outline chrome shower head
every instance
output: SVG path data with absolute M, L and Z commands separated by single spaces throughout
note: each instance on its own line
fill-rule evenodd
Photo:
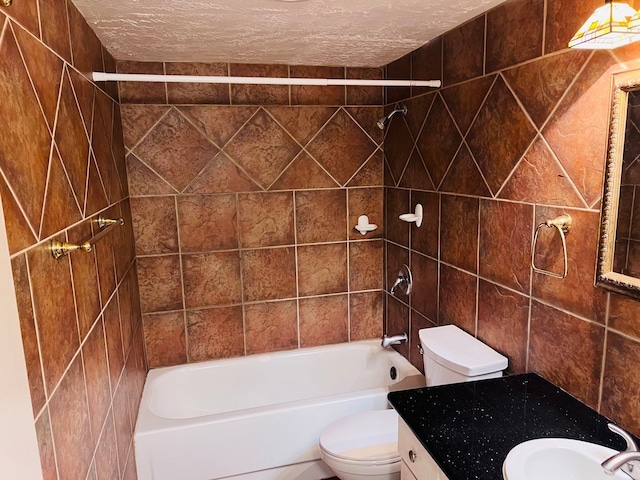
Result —
M 379 129 L 384 130 L 394 115 L 398 113 L 402 113 L 405 117 L 409 111 L 405 105 L 396 105 L 396 108 L 390 113 L 386 116 L 379 119 L 376 124 Z

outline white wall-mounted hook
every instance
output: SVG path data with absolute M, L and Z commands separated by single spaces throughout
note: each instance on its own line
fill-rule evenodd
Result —
M 369 232 L 373 231 L 377 229 L 377 225 L 369 223 L 369 219 L 367 215 L 362 215 L 358 217 L 358 222 L 354 229 L 358 230 L 362 235 L 364 235 Z
M 423 216 L 423 209 L 422 205 L 418 203 L 415 207 L 415 213 L 408 213 L 400 215 L 399 219 L 409 223 L 415 222 L 417 227 L 421 227 Z

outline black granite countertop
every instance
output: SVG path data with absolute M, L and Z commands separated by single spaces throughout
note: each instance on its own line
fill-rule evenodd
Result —
M 607 427 L 608 420 L 558 387 L 535 374 L 523 374 L 481 381 L 431 387 L 389 393 L 388 398 L 392 405 L 450 480 L 502 480 L 502 464 L 509 451 L 519 443 L 536 438 L 553 437 L 572 438 L 623 450 L 627 444 L 620 437 L 610 432 Z

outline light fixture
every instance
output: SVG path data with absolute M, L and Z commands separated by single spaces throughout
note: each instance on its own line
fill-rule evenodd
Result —
M 604 5 L 596 9 L 594 12 L 576 33 L 567 45 L 572 48 L 591 49 L 612 49 L 640 40 L 640 33 L 634 32 L 629 29 L 629 20 L 636 15 L 636 11 L 626 3 L 623 3 L 606 0 Z

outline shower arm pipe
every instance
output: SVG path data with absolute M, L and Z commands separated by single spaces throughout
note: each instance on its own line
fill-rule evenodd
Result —
M 152 74 L 128 74 L 101 72 L 92 72 L 93 81 L 116 81 L 168 83 L 194 83 L 227 84 L 274 85 L 289 85 L 336 86 L 357 86 L 420 87 L 441 88 L 441 80 L 384 80 L 313 78 L 262 77 L 213 76 L 174 75 Z

